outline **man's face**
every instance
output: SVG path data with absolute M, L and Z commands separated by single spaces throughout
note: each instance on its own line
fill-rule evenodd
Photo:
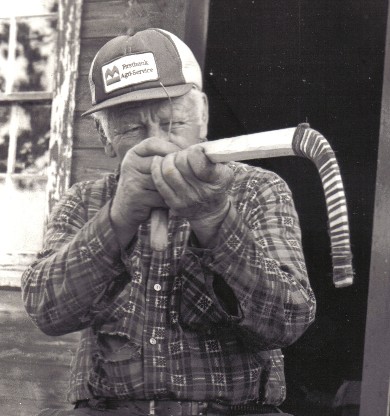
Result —
M 107 117 L 102 124 L 109 142 L 106 147 L 110 145 L 116 156 L 122 161 L 128 150 L 147 138 L 156 137 L 173 142 L 183 149 L 204 140 L 207 133 L 207 101 L 204 94 L 191 92 L 182 97 L 174 98 L 170 101 L 164 100 L 149 102 L 147 101 L 138 106 L 131 105 L 122 105 L 111 108 L 107 113 Z

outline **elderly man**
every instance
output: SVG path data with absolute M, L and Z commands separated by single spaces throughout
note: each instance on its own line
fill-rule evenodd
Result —
M 200 68 L 188 47 L 173 34 L 159 29 L 148 29 L 131 36 L 119 36 L 102 47 L 92 62 L 90 80 L 93 106 L 84 114 L 93 114 L 107 155 L 118 157 L 120 164 L 118 172 L 93 181 L 75 184 L 60 201 L 50 218 L 43 250 L 24 274 L 22 281 L 23 297 L 27 312 L 42 331 L 53 336 L 81 330 L 81 338 L 73 364 L 69 398 L 76 410 L 42 414 L 69 415 L 147 415 L 228 415 L 281 413 L 276 407 L 286 398 L 281 348 L 293 343 L 312 322 L 315 312 L 315 301 L 307 278 L 301 246 L 300 228 L 290 192 L 285 183 L 274 173 L 239 163 L 219 164 L 210 162 L 198 143 L 206 140 L 208 119 L 207 97 L 203 92 Z M 164 251 L 154 251 L 150 244 L 150 216 L 153 209 L 169 209 L 168 246 Z

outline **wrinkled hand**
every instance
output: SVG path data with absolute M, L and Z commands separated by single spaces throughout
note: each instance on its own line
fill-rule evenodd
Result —
M 156 188 L 151 175 L 151 168 L 153 157 L 156 155 L 162 157 L 172 152 L 177 152 L 180 148 L 176 144 L 154 137 L 144 140 L 140 143 L 129 150 L 123 160 L 121 164 L 120 176 L 116 193 L 112 203 L 110 214 L 114 227 L 122 232 L 126 232 L 126 228 L 131 227 L 138 227 L 138 225 L 148 219 L 152 208 L 167 208 L 166 204 Z
M 220 163 L 213 163 L 208 159 L 201 146 L 196 146 L 161 157 L 157 156 L 153 159 L 151 170 L 155 187 L 166 203 L 176 215 L 187 218 L 191 221 L 207 220 L 209 218 L 215 220 L 218 215 L 225 215 L 228 202 L 227 190 L 232 182 L 233 174 L 229 167 Z

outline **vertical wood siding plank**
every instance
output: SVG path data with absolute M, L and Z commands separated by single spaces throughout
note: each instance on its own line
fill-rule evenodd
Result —
M 390 253 L 390 219 L 389 215 L 390 185 L 389 177 L 390 169 L 390 8 L 388 14 L 382 98 L 381 120 L 379 138 L 378 163 L 375 195 L 374 222 L 371 255 L 370 275 L 365 339 L 363 373 L 361 396 L 360 416 L 388 416 L 390 412 L 390 359 L 389 355 L 390 347 Z
M 70 184 L 73 137 L 73 122 L 75 103 L 75 92 L 78 73 L 78 61 L 80 49 L 80 31 L 83 0 L 60 0 L 59 5 L 57 49 L 57 67 L 55 77 L 51 121 L 51 134 L 49 148 L 49 159 L 47 193 L 47 214 L 49 214 L 52 208 Z

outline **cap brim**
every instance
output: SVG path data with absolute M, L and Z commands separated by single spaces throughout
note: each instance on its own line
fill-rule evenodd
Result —
M 165 86 L 165 88 L 159 87 L 135 91 L 131 92 L 115 97 L 108 99 L 103 102 L 93 106 L 82 114 L 82 116 L 88 115 L 103 109 L 127 103 L 134 102 L 144 101 L 156 99 L 168 99 L 167 93 L 171 97 L 178 97 L 183 95 L 189 92 L 193 86 L 193 84 L 181 84 L 183 85 L 169 86 Z

